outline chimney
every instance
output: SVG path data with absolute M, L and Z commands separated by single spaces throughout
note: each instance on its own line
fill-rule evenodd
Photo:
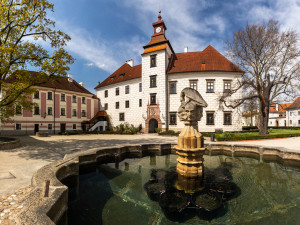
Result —
M 73 78 L 71 74 L 69 74 L 67 75 L 68 79 L 69 82 L 73 82 Z
M 184 52 L 187 53 L 188 51 L 188 46 L 185 46 L 184 48 Z
M 79 85 L 83 87 L 84 87 L 84 82 L 80 82 Z
M 278 104 L 276 102 L 276 111 L 278 111 Z
M 128 60 L 125 62 L 130 65 L 132 68 L 134 64 L 134 60 L 132 59 Z

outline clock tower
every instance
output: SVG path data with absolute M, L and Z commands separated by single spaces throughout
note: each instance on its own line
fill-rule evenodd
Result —
M 167 40 L 165 36 L 165 32 L 167 28 L 161 16 L 161 12 L 159 10 L 158 21 L 152 23 L 154 31 L 150 41 L 147 45 L 143 46 L 144 52 L 142 55 L 142 77 L 143 97 L 142 101 L 145 102 L 144 113 L 143 113 L 145 121 L 145 132 L 155 132 L 155 128 L 159 128 L 164 130 L 168 129 L 168 79 L 167 74 L 168 66 L 175 54 L 169 40 Z
M 163 20 L 162 19 L 161 15 L 161 11 L 159 11 L 158 21 L 153 23 L 152 25 L 154 28 L 154 32 L 153 36 L 162 35 L 164 35 L 165 31 L 166 29 L 167 31 L 167 29 Z

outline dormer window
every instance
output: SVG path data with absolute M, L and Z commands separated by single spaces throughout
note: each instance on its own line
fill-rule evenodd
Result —
M 115 76 L 114 76 L 110 78 L 112 79 L 111 80 L 115 79 Z
M 121 74 L 121 75 L 118 76 L 120 77 L 124 77 L 125 74 Z
M 150 67 L 156 67 L 156 56 L 158 55 L 154 54 L 156 55 L 151 55 L 150 58 Z

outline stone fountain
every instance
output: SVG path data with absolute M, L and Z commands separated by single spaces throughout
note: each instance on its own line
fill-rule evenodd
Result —
M 198 123 L 201 119 L 203 114 L 203 107 L 207 107 L 207 104 L 198 91 L 191 88 L 185 88 L 181 91 L 180 98 L 181 105 L 178 110 L 179 119 L 184 122 L 184 127 L 178 138 L 178 144 L 174 147 L 178 155 L 176 168 L 171 168 L 167 171 L 163 170 L 153 170 L 151 174 L 151 178 L 144 186 L 149 198 L 154 201 L 158 201 L 160 206 L 167 217 L 179 219 L 184 218 L 185 212 L 192 212 L 195 208 L 199 215 L 204 212 L 211 212 L 219 209 L 222 205 L 223 200 L 229 199 L 233 197 L 235 193 L 238 193 L 238 188 L 231 180 L 231 175 L 228 169 L 221 166 L 213 170 L 208 169 L 204 171 L 203 157 L 205 152 L 204 141 L 202 134 L 198 132 Z
M 203 114 L 203 107 L 207 107 L 207 104 L 198 91 L 191 88 L 186 88 L 181 91 L 180 98 L 181 104 L 178 110 L 178 115 L 180 120 L 184 122 L 185 126 L 178 138 L 178 145 L 175 146 L 176 152 L 178 155 L 178 163 L 176 169 L 178 175 L 178 179 L 176 183 L 177 189 L 185 191 L 185 193 L 189 193 L 191 194 L 204 188 L 201 184 L 203 172 L 203 156 L 205 151 L 204 144 L 204 139 L 201 133 L 198 132 L 198 121 L 200 121 Z

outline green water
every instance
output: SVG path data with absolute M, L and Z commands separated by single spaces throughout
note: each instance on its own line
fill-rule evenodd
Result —
M 80 175 L 77 187 L 70 188 L 69 198 L 68 225 L 146 225 L 193 224 L 236 224 L 251 225 L 249 224 L 295 225 L 300 224 L 300 170 L 285 168 L 279 164 L 273 163 L 264 163 L 254 159 L 248 158 L 233 158 L 226 156 L 205 156 L 204 166 L 210 169 L 217 168 L 220 164 L 225 162 L 233 165 L 230 170 L 233 178 L 233 182 L 241 189 L 240 195 L 224 203 L 224 207 L 216 212 L 210 219 L 204 219 L 198 215 L 194 215 L 182 222 L 171 221 L 165 217 L 158 203 L 150 200 L 147 195 L 143 186 L 149 180 L 152 169 L 168 169 L 176 164 L 177 155 L 167 155 L 165 156 L 155 156 L 133 159 L 126 159 L 117 165 L 113 163 L 98 166 L 96 171 Z

